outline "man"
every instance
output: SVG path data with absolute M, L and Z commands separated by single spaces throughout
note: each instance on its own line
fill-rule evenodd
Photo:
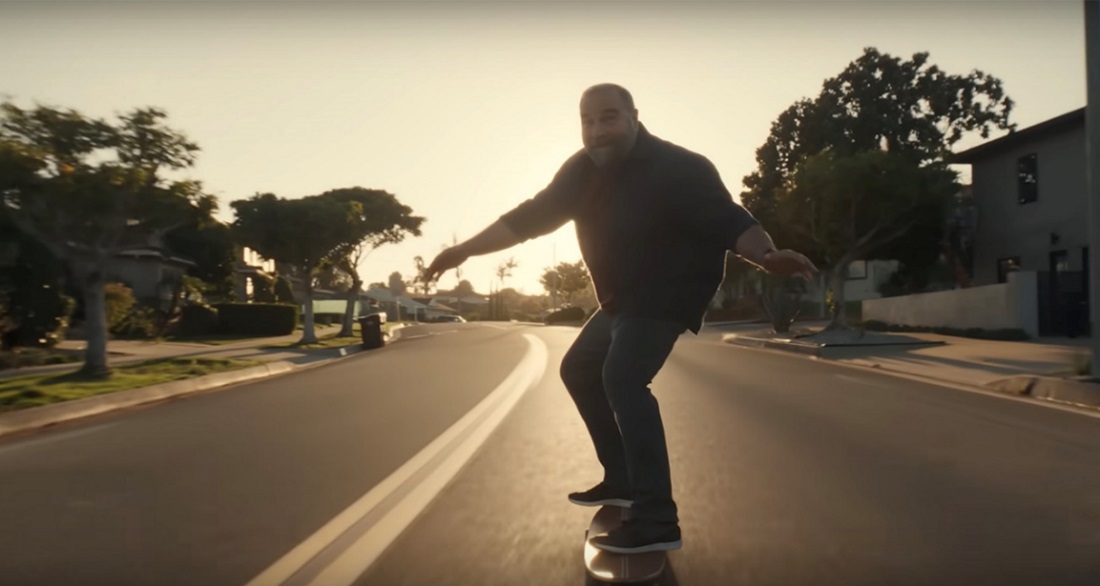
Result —
M 579 244 L 595 287 L 600 308 L 587 322 L 562 361 L 560 375 L 588 429 L 604 473 L 603 481 L 587 491 L 570 494 L 569 501 L 584 506 L 618 505 L 631 507 L 631 520 L 618 529 L 593 539 L 595 547 L 622 554 L 682 548 L 677 508 L 672 496 L 667 448 L 659 407 L 648 386 L 685 330 L 698 334 L 707 305 L 722 282 L 727 249 L 770 272 L 812 278 L 817 269 L 806 257 L 792 250 L 778 250 L 753 216 L 733 201 L 713 164 L 704 157 L 653 136 L 640 124 L 631 94 L 619 85 L 601 84 L 586 89 L 580 103 L 583 149 L 568 159 L 545 189 L 506 213 L 476 236 L 439 254 L 424 273 L 430 281 L 474 256 L 500 251 L 527 240 L 553 232 L 570 220 L 574 221 Z

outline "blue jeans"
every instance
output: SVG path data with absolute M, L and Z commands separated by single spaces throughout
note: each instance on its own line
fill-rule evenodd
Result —
M 573 399 L 590 434 L 599 461 L 604 469 L 604 482 L 614 486 L 629 488 L 634 502 L 631 511 L 633 517 L 661 523 L 678 523 L 677 507 L 672 497 L 668 452 L 659 406 L 648 385 L 662 367 L 678 338 L 688 328 L 680 322 L 629 316 L 611 316 L 599 309 L 586 323 L 561 363 L 561 378 Z

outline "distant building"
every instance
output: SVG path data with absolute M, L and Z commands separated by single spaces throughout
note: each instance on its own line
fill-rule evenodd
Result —
M 976 212 L 974 238 L 974 285 L 983 285 L 1006 282 L 1008 273 L 1019 270 L 1038 272 L 1039 328 L 1041 335 L 1058 335 L 1088 321 L 1088 274 L 1087 185 L 1085 110 L 1081 108 L 955 154 L 950 162 L 971 165 L 973 193 Z

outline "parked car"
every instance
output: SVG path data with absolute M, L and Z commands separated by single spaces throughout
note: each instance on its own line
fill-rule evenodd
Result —
M 441 323 L 464 323 L 467 321 L 462 316 L 454 315 L 445 315 L 436 317 L 435 321 Z

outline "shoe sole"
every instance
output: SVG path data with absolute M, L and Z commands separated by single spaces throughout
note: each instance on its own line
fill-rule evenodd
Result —
M 613 553 L 622 554 L 637 554 L 661 551 L 677 550 L 682 548 L 682 540 L 677 540 L 673 542 L 665 542 L 632 548 L 619 547 L 595 543 L 591 543 L 595 548 Z
M 597 501 L 580 501 L 571 497 L 567 500 L 572 503 L 581 506 L 593 507 L 600 506 L 614 506 L 628 508 L 632 506 L 633 501 L 624 499 L 605 499 Z

